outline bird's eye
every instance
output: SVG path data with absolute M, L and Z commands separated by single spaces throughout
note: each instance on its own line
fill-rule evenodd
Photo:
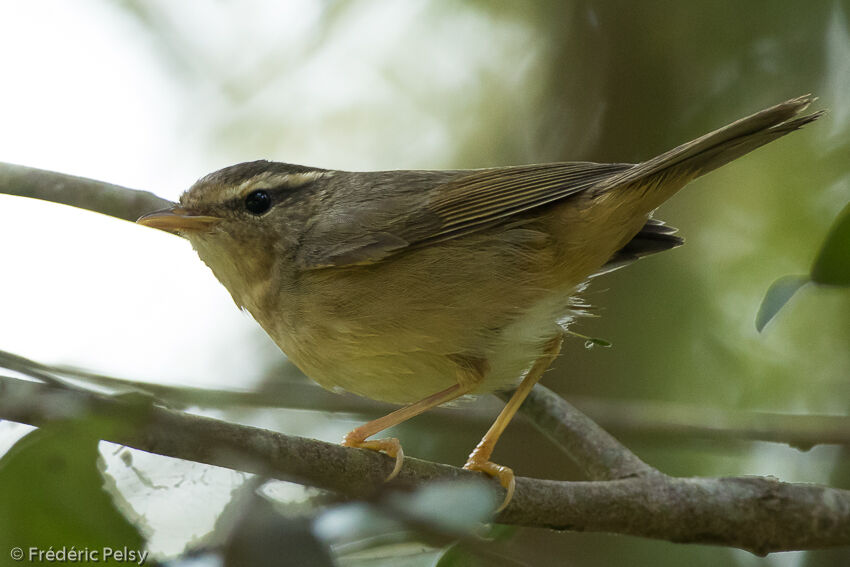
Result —
M 257 190 L 248 194 L 245 200 L 245 207 L 247 211 L 255 215 L 260 215 L 268 211 L 271 206 L 271 198 L 268 192 L 264 190 Z

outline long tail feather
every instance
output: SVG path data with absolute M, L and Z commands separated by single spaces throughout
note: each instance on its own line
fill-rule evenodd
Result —
M 808 107 L 816 99 L 811 95 L 805 95 L 779 104 L 736 121 L 726 126 L 677 147 L 648 161 L 637 164 L 633 167 L 609 179 L 606 183 L 607 187 L 622 186 L 674 168 L 681 173 L 692 178 L 709 172 L 815 120 L 822 115 L 823 111 L 797 118 L 793 118 Z

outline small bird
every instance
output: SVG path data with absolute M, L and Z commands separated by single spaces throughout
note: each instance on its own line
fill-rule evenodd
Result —
M 506 490 L 503 508 L 511 499 L 515 484 L 512 470 L 490 461 L 495 444 L 535 383 L 558 355 L 566 326 L 581 311 L 578 296 L 590 278 L 683 243 L 672 228 L 651 217 L 654 210 L 688 182 L 815 120 L 822 112 L 797 117 L 814 99 L 809 94 L 765 109 L 642 163 L 565 162 L 471 170 L 348 172 L 259 160 L 230 166 L 203 177 L 184 193 L 175 207 L 141 216 L 139 223 L 185 236 L 240 308 L 247 309 L 295 365 L 322 386 L 404 406 L 353 430 L 344 437 L 343 445 L 382 451 L 397 459 L 390 479 L 399 472 L 404 456 L 399 440 L 369 438 L 420 413 L 463 396 L 518 388 L 464 465 L 497 478 Z

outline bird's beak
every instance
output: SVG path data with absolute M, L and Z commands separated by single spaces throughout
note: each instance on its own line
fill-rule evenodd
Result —
M 142 225 L 174 233 L 189 231 L 202 231 L 208 229 L 222 220 L 220 217 L 198 215 L 189 210 L 176 206 L 173 207 L 149 213 L 139 218 L 136 222 Z

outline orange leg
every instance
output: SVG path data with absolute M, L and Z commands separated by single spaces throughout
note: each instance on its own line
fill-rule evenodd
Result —
M 403 463 L 404 454 L 398 438 L 389 438 L 367 441 L 366 439 L 371 436 L 420 414 L 432 408 L 457 398 L 469 392 L 473 386 L 459 383 L 417 402 L 399 409 L 387 415 L 369 422 L 349 432 L 344 438 L 341 445 L 381 451 L 396 459 L 395 466 L 386 481 L 393 479 L 399 472 Z
M 503 510 L 512 499 L 515 488 L 514 473 L 510 468 L 496 464 L 490 460 L 498 440 L 533 387 L 560 352 L 563 338 L 560 334 L 547 344 L 543 355 L 535 362 L 490 428 L 470 455 L 464 467 L 465 469 L 482 472 L 498 479 L 500 483 L 506 490 L 506 497 L 497 512 Z

